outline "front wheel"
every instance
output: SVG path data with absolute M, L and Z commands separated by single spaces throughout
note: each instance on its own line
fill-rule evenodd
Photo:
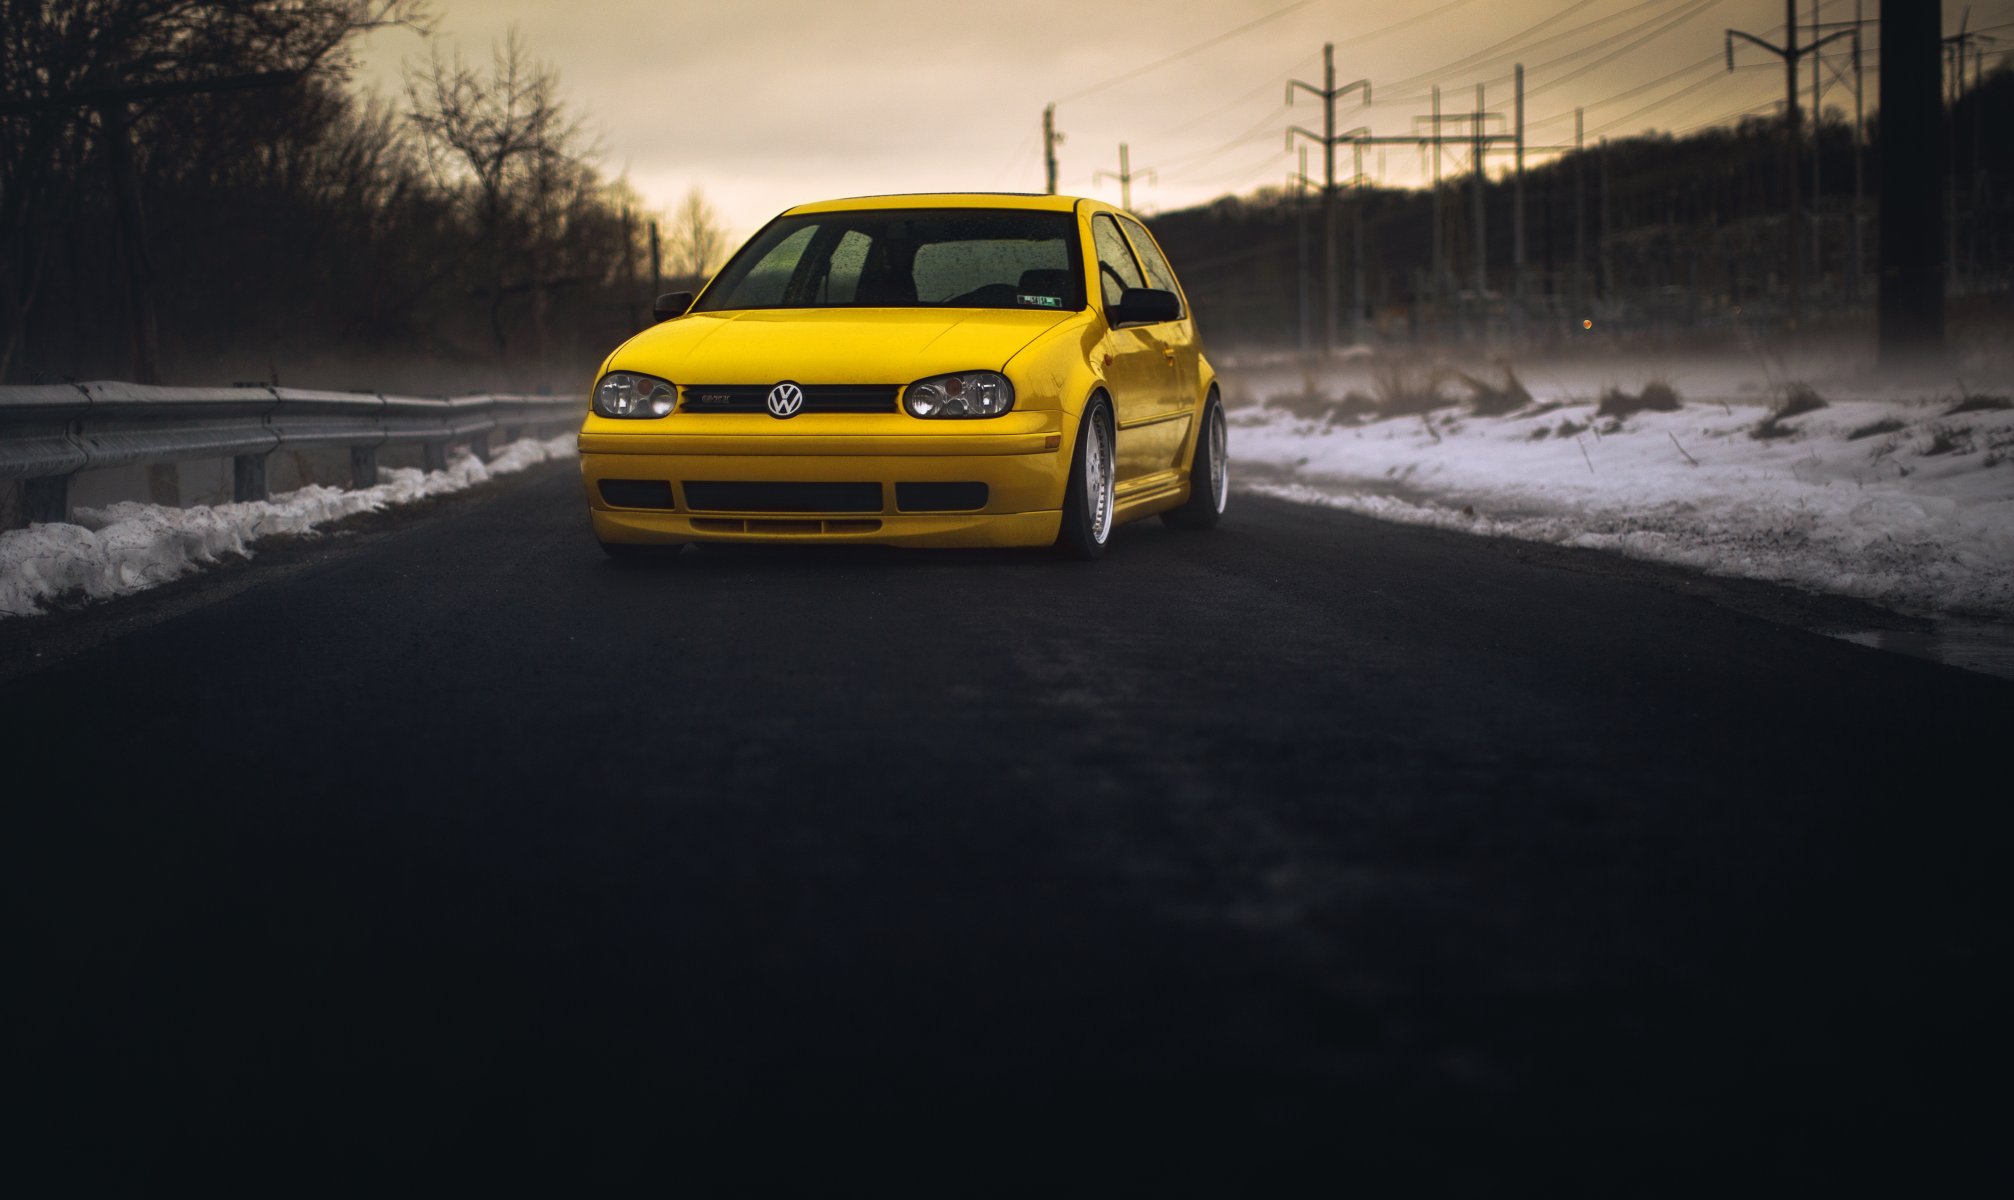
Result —
M 1065 556 L 1080 559 L 1094 559 L 1102 554 L 1111 534 L 1116 503 L 1115 437 L 1109 402 L 1101 395 L 1093 397 L 1082 418 L 1064 500 L 1061 525 L 1056 546 Z
M 1213 391 L 1206 404 L 1190 472 L 1190 497 L 1182 506 L 1162 514 L 1163 523 L 1178 529 L 1199 530 L 1213 528 L 1220 522 L 1228 502 L 1228 447 L 1227 424 L 1219 398 Z

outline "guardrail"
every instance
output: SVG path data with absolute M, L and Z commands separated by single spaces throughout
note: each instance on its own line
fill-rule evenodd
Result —
M 486 458 L 491 432 L 502 430 L 507 439 L 521 431 L 576 426 L 586 408 L 581 398 L 510 395 L 425 398 L 270 387 L 182 388 L 110 382 L 0 387 L 0 482 L 21 481 L 27 520 L 44 522 L 68 520 L 70 477 L 85 469 L 232 457 L 234 498 L 241 501 L 267 498 L 267 457 L 276 450 L 349 448 L 352 487 L 368 487 L 377 481 L 377 450 L 388 445 L 421 445 L 427 469 L 445 469 L 448 446 L 464 442 Z

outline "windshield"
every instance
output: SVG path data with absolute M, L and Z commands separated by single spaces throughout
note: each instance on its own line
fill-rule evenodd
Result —
M 880 307 L 945 307 L 1083 309 L 1084 304 L 1075 215 L 1064 212 L 915 209 L 826 213 L 781 217 L 766 227 L 731 260 L 701 298 L 694 311 L 769 308 Z

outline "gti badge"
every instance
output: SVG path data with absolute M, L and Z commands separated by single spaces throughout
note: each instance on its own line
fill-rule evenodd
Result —
M 780 419 L 786 419 L 795 415 L 801 410 L 804 402 L 804 394 L 800 385 L 786 381 L 774 386 L 768 393 L 766 399 L 766 406 L 771 415 Z

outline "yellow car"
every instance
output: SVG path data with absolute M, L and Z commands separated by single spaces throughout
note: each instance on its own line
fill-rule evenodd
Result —
M 894 543 L 924 546 L 1056 546 L 1075 558 L 1099 555 L 1117 524 L 1155 514 L 1180 529 L 1216 526 L 1229 495 L 1226 428 L 1213 369 L 1203 355 L 1185 298 L 1163 253 L 1136 218 L 1096 200 L 1044 195 L 940 194 L 854 198 L 791 208 L 756 234 L 698 295 L 670 294 L 657 303 L 659 323 L 625 342 L 603 364 L 579 438 L 580 462 L 596 535 L 610 555 L 625 557 L 701 541 Z

